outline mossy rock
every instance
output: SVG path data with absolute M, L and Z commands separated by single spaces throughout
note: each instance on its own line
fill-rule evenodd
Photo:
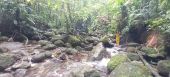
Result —
M 55 45 L 60 47 L 64 46 L 64 42 L 62 40 L 58 40 L 54 42 Z
M 152 57 L 153 56 L 158 53 L 154 48 L 144 47 L 140 50 L 143 52 L 147 54 L 147 55 Z
M 49 41 L 54 42 L 60 40 L 62 40 L 62 36 L 60 35 L 56 35 L 50 38 L 52 39 Z
M 120 54 L 113 56 L 109 62 L 108 61 L 107 67 L 109 72 L 113 71 L 117 66 L 124 62 L 128 61 L 129 60 L 126 54 Z
M 7 54 L 0 54 L 0 71 L 2 71 L 10 66 L 16 62 L 16 58 L 15 60 L 14 56 Z
M 109 37 L 107 36 L 105 36 L 101 38 L 100 41 L 101 42 L 104 44 L 107 43 L 109 43 Z
M 43 45 L 43 49 L 48 50 L 52 50 L 56 48 L 56 45 L 52 44 L 48 44 L 44 46 Z
M 133 53 L 137 52 L 136 51 L 136 47 L 127 47 L 126 50 L 126 52 Z
M 55 33 L 53 32 L 47 32 L 43 34 L 46 36 L 49 37 L 55 36 Z
M 101 77 L 99 72 L 94 70 L 90 71 L 88 71 L 84 73 L 84 77 Z
M 127 53 L 128 58 L 132 61 L 139 61 L 140 59 L 139 55 L 135 53 Z
M 69 43 L 74 47 L 75 47 L 81 44 L 81 38 L 78 36 L 76 36 L 70 35 L 68 39 L 68 43 Z
M 9 38 L 5 36 L 1 36 L 0 39 L 0 41 L 8 41 Z
M 63 51 L 67 54 L 70 55 L 76 54 L 78 51 L 76 49 L 72 48 L 67 48 Z
M 44 46 L 48 44 L 50 44 L 52 43 L 46 40 L 40 40 L 39 43 L 41 46 Z
M 157 68 L 159 73 L 162 75 L 166 76 L 164 77 L 168 77 L 168 76 L 170 73 L 170 60 L 161 60 L 163 61 L 159 61 L 158 64 Z
M 143 63 L 135 62 L 127 62 L 123 63 L 117 67 L 116 67 L 114 71 L 113 70 L 109 77 L 153 77 L 150 72 L 147 68 L 147 67 L 142 64 Z

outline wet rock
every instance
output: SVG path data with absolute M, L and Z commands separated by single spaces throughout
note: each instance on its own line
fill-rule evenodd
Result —
M 25 61 L 20 61 L 22 62 L 18 62 L 14 64 L 11 68 L 12 70 L 21 69 L 26 69 L 32 66 L 31 65 L 30 63 Z
M 98 57 L 101 52 L 101 51 L 105 49 L 102 44 L 103 43 L 100 43 L 98 44 L 94 47 L 89 55 L 90 55 L 89 60 L 93 61 L 94 59 Z
M 2 73 L 4 74 L 0 74 L 0 77 L 14 77 L 12 74 L 8 73 Z
M 9 51 L 7 48 L 1 47 L 0 48 L 0 53 L 4 53 Z
M 4 54 L 0 54 L 0 71 L 2 71 L 12 65 L 16 62 L 16 60 L 12 55 Z
M 27 69 L 17 69 L 14 74 L 14 77 L 24 77 L 27 71 Z
M 41 46 L 44 46 L 48 44 L 50 44 L 52 43 L 46 40 L 40 40 L 39 43 Z
M 98 71 L 92 70 L 93 71 L 89 71 L 84 73 L 84 77 L 101 77 Z
M 147 68 L 147 67 L 142 64 L 143 63 L 133 62 L 130 63 L 128 62 L 124 63 L 123 63 L 117 67 L 116 67 L 114 71 L 112 71 L 109 77 L 153 77 Z
M 32 62 L 36 63 L 41 62 L 48 58 L 51 58 L 52 54 L 53 53 L 47 52 L 43 52 L 45 53 L 41 53 L 34 55 L 33 56 L 31 60 Z
M 67 48 L 62 52 L 64 52 L 69 55 L 72 55 L 77 53 L 78 51 L 76 49 L 72 48 Z
M 120 54 L 113 56 L 109 62 L 108 61 L 107 67 L 109 72 L 113 71 L 117 66 L 129 60 L 128 59 L 128 58 L 126 54 Z
M 64 42 L 62 40 L 58 40 L 54 42 L 55 45 L 60 47 L 64 46 Z
M 135 53 L 127 53 L 127 57 L 132 61 L 139 61 L 140 59 L 139 55 Z
M 9 38 L 5 36 L 1 36 L 0 39 L 0 41 L 8 41 Z
M 45 46 L 43 46 L 43 49 L 48 50 L 52 50 L 56 48 L 57 47 L 53 44 L 48 44 Z
M 76 64 L 75 62 L 74 64 L 69 67 L 71 67 L 70 72 L 68 75 L 70 75 L 67 77 L 100 77 L 100 73 L 94 68 L 91 66 L 86 64 L 78 63 Z
M 157 66 L 158 72 L 162 75 L 166 77 L 168 77 L 169 74 L 170 76 L 170 60 L 161 60 L 163 61 L 159 61 Z
M 104 58 L 110 58 L 112 56 L 108 53 L 110 52 L 107 52 L 105 48 L 101 50 L 101 52 L 96 56 L 98 57 L 92 57 L 92 60 L 95 61 L 99 61 L 103 59 Z

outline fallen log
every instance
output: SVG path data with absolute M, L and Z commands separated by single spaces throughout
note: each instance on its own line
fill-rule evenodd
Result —
M 136 48 L 136 52 L 142 61 L 145 66 L 146 64 L 146 66 L 149 70 L 154 76 L 155 77 L 163 77 L 161 76 L 160 76 L 156 70 L 157 69 L 152 68 L 152 66 L 145 60 L 140 52 L 140 50 L 139 52 Z

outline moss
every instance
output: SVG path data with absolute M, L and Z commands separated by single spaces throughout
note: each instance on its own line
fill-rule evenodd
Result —
M 41 46 L 44 46 L 48 44 L 50 44 L 52 43 L 46 40 L 40 40 L 39 43 Z
M 113 56 L 109 62 L 108 61 L 107 67 L 109 72 L 113 71 L 117 66 L 124 62 L 128 61 L 128 59 L 127 55 L 123 54 L 119 54 L 114 56 Z
M 115 69 L 110 75 L 110 77 L 152 77 L 151 73 L 149 71 L 146 66 L 145 67 L 142 63 L 136 62 L 129 62 L 131 63 L 125 62 L 127 63 L 123 63 L 117 67 Z M 114 75 L 113 73 L 114 71 Z
M 100 40 L 102 43 L 108 43 L 109 37 L 107 36 L 102 37 Z
M 80 45 L 81 41 L 81 38 L 78 36 L 70 35 L 68 39 L 68 43 L 69 43 L 73 46 L 75 46 Z
M 158 72 L 163 75 L 168 76 L 170 71 L 170 60 L 161 60 L 163 61 L 159 61 L 158 64 L 157 69 L 158 67 Z
M 147 55 L 152 56 L 153 56 L 158 53 L 154 48 L 145 47 L 144 46 L 141 50 L 147 54 Z

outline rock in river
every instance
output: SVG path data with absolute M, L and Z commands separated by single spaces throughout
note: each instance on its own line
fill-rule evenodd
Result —
M 6 54 L 1 54 L 0 57 L 0 71 L 2 71 L 10 66 L 16 62 L 16 60 L 12 55 Z

